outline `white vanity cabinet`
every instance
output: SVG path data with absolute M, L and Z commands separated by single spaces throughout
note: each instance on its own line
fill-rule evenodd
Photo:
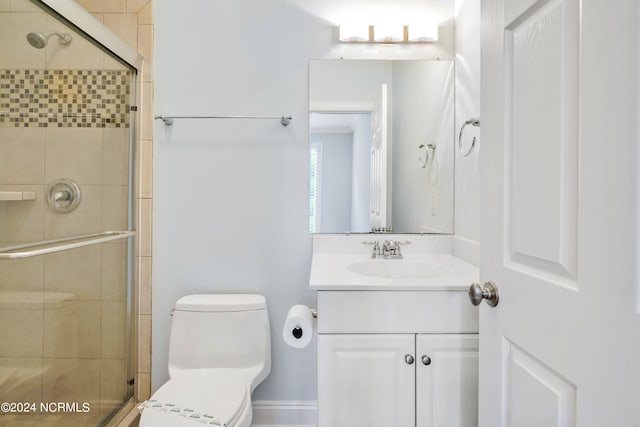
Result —
M 477 373 L 478 352 L 477 313 L 468 302 L 466 292 L 434 291 L 427 292 L 409 291 L 318 291 L 318 427 L 477 427 Z
M 416 340 L 416 427 L 477 427 L 478 423 L 478 334 L 418 334 Z
M 405 354 L 415 354 L 415 340 L 413 335 L 348 335 L 329 334 L 318 336 L 318 427 L 326 427 L 376 427 L 415 427 L 415 366 L 404 363 Z

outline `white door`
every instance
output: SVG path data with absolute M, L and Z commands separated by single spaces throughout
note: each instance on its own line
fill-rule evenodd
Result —
M 415 357 L 415 334 L 393 335 L 348 335 L 318 334 L 318 427 L 415 427 L 415 361 L 409 358 L 410 363 L 406 363 L 405 356 Z
M 480 349 L 479 422 L 480 427 L 640 426 L 640 303 L 638 277 L 639 169 L 638 112 L 639 0 L 482 0 L 482 141 L 480 161 L 482 187 L 481 278 L 498 285 L 500 300 L 496 308 L 480 305 Z
M 370 189 L 370 221 L 373 228 L 385 228 L 391 225 L 390 218 L 390 195 L 388 194 L 390 187 L 390 169 L 388 135 L 388 103 L 387 84 L 381 84 L 380 91 L 374 103 L 371 118 L 371 127 L 372 137 L 371 144 Z
M 418 334 L 416 340 L 416 427 L 478 427 L 478 334 Z

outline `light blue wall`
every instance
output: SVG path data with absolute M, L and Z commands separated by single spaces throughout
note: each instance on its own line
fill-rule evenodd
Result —
M 480 236 L 480 228 L 478 211 L 481 207 L 478 160 L 482 149 L 481 128 L 470 126 L 466 127 L 463 134 L 465 147 L 469 146 L 473 137 L 477 137 L 477 142 L 473 153 L 466 157 L 462 156 L 458 151 L 457 142 L 458 132 L 465 121 L 470 117 L 480 117 L 480 2 L 476 0 L 456 0 L 456 54 L 455 121 L 455 144 L 455 235 L 478 243 Z
M 345 133 L 309 133 L 309 143 L 321 145 L 321 196 L 320 200 L 321 222 L 319 230 L 329 233 L 343 232 L 350 229 L 351 219 L 352 183 L 352 170 L 353 136 L 352 132 Z
M 186 3 L 159 0 L 155 4 L 155 114 L 271 115 L 292 114 L 292 124 L 285 129 L 276 121 L 178 121 L 170 128 L 156 120 L 154 128 L 154 170 L 152 387 L 155 391 L 167 378 L 167 353 L 172 304 L 182 295 L 198 292 L 257 292 L 266 295 L 271 320 L 273 365 L 271 375 L 255 392 L 254 399 L 279 400 L 313 400 L 316 396 L 316 343 L 303 350 L 295 350 L 283 344 L 280 330 L 289 307 L 296 303 L 315 304 L 315 295 L 308 288 L 311 247 L 311 238 L 307 231 L 307 165 L 308 63 L 309 59 L 346 57 L 379 59 L 452 57 L 453 32 L 450 27 L 441 29 L 442 41 L 438 44 L 418 47 L 341 46 L 337 42 L 337 22 L 328 19 L 348 3 L 342 0 L 311 2 L 299 0 L 239 0 L 229 1 L 193 0 Z M 310 12 L 304 10 L 307 5 L 316 9 Z

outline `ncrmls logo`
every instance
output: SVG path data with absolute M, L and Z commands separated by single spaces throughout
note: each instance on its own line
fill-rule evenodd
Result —
M 40 412 L 51 413 L 85 413 L 90 412 L 90 404 L 87 402 L 40 402 Z

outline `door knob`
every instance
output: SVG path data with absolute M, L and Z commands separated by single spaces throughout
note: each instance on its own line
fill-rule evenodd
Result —
M 410 365 L 414 363 L 414 357 L 412 355 L 408 354 L 406 354 L 404 358 L 405 362 Z
M 431 358 L 429 356 L 425 355 L 423 355 L 421 359 L 422 363 L 426 366 L 430 365 L 431 363 Z
M 468 295 L 470 300 L 473 305 L 478 306 L 484 298 L 488 305 L 492 307 L 498 306 L 499 300 L 498 288 L 493 282 L 489 281 L 484 284 L 482 289 L 478 283 L 473 283 L 469 288 Z

